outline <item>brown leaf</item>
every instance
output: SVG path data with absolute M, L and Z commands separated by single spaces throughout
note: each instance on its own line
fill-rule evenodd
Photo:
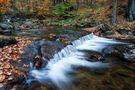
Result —
M 4 81 L 6 77 L 4 76 L 6 75 L 0 75 L 0 83 Z
M 51 34 L 50 33 L 48 37 L 50 38 L 54 38 L 56 35 L 52 33 Z
M 9 64 L 5 64 L 7 65 L 3 65 L 5 66 L 2 68 L 7 69 L 11 68 L 11 65 Z
M 0 75 L 2 75 L 3 74 L 3 70 L 0 70 Z

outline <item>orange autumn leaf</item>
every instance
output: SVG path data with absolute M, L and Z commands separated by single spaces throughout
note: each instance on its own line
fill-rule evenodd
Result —
M 0 0 L 0 4 L 5 4 L 9 2 L 11 0 Z
M 0 83 L 4 81 L 6 77 L 4 76 L 6 75 L 0 75 Z

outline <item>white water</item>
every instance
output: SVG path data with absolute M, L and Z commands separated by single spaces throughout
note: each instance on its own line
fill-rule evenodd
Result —
M 72 42 L 72 45 L 69 45 L 56 54 L 54 56 L 48 63 L 46 67 L 45 67 L 40 70 L 31 70 L 30 72 L 31 76 L 32 76 L 37 80 L 42 83 L 46 82 L 45 81 L 45 80 L 49 80 L 60 89 L 63 90 L 65 90 L 66 86 L 67 86 L 72 83 L 72 78 L 67 74 L 74 71 L 73 67 L 79 67 L 96 68 L 104 68 L 109 67 L 109 63 L 95 62 L 91 62 L 86 59 L 84 55 L 86 54 L 80 51 L 83 50 L 90 50 L 100 52 L 102 52 L 103 49 L 109 45 L 120 44 L 125 44 L 120 42 L 119 42 L 112 39 L 108 39 L 99 37 L 92 34 L 90 34 L 80 38 L 79 39 Z

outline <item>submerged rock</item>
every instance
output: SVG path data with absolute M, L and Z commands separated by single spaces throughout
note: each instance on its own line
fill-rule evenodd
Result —
M 135 45 L 120 45 L 122 46 L 109 47 L 105 48 L 104 53 L 107 54 L 114 55 L 122 58 L 129 61 L 135 61 Z
M 135 47 L 133 47 L 129 48 L 126 52 L 123 53 L 125 59 L 129 60 L 130 61 L 135 61 Z

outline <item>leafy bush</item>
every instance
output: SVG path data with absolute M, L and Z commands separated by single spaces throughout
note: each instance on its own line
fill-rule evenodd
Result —
M 53 10 L 53 14 L 57 15 L 59 18 L 67 18 L 76 16 L 77 15 L 73 12 L 75 5 L 73 2 L 64 2 L 62 3 L 61 3 L 55 6 Z
M 98 25 L 98 22 L 92 19 L 86 18 L 82 18 L 77 20 L 78 22 L 76 24 L 77 27 L 89 27 Z

